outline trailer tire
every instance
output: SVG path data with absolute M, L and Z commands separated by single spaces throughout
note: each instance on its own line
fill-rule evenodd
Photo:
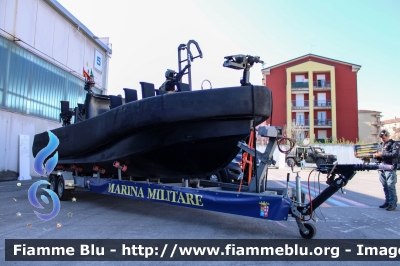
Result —
M 71 190 L 67 189 L 65 189 L 65 182 L 63 177 L 61 175 L 58 179 L 57 188 L 57 194 L 60 200 L 63 201 L 69 200 L 69 199 L 71 195 Z
M 287 166 L 292 167 L 290 166 L 295 166 L 295 160 L 292 158 L 287 158 L 286 160 Z
M 49 183 L 51 184 L 47 186 L 47 188 L 55 192 L 57 192 L 57 176 L 51 175 L 50 174 L 50 178 Z
M 300 234 L 303 238 L 308 239 L 312 239 L 316 234 L 316 228 L 313 224 L 307 223 L 304 224 L 304 225 L 307 229 L 309 232 L 308 234 L 304 234 L 300 229 L 299 232 L 300 230 Z
M 325 164 L 325 160 L 320 158 L 320 160 L 319 158 L 316 162 L 317 167 L 318 167 L 322 164 Z

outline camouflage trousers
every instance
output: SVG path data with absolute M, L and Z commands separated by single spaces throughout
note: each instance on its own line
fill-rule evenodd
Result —
M 397 177 L 396 170 L 392 171 L 378 171 L 379 173 L 379 179 L 383 186 L 383 188 L 385 196 L 385 203 L 388 203 L 390 207 L 391 206 L 397 206 L 397 196 L 396 189 Z

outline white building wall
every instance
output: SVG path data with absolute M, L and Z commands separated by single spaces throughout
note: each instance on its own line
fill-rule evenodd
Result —
M 54 122 L 49 120 L 43 119 L 1 110 L 0 117 L 0 139 L 0 171 L 6 171 L 19 172 L 19 135 L 29 135 L 30 139 L 30 147 L 32 147 L 34 136 L 39 133 L 61 127 L 61 123 Z M 31 154 L 30 161 L 30 176 L 39 176 L 34 170 L 33 165 L 34 160 L 32 150 L 30 150 Z
M 35 47 L 36 20 L 37 16 L 37 12 L 38 0 L 27 0 L 23 1 L 17 1 L 17 8 L 15 16 L 15 36 L 23 42 L 32 47 Z
M 15 15 L 17 8 L 17 0 L 0 0 L 0 11 L 2 15 L 0 18 L 1 22 L 0 23 L 0 27 L 10 34 L 15 35 Z
M 86 70 L 91 69 L 93 72 L 96 84 L 100 86 L 100 87 L 104 87 L 103 84 L 103 73 L 107 71 L 108 73 L 108 71 L 104 69 L 101 73 L 96 70 L 95 71 L 94 65 L 95 49 L 98 49 L 94 44 L 87 39 L 85 41 L 84 51 L 83 64 Z M 103 60 L 105 60 L 105 58 L 103 55 Z M 103 66 L 104 68 L 104 64 L 103 62 Z
M 354 145 L 349 144 L 347 145 L 333 145 L 326 144 L 322 145 L 317 145 L 324 149 L 326 153 L 328 153 L 333 154 L 337 156 L 337 162 L 340 164 L 361 164 L 363 163 L 361 159 L 356 158 L 354 155 Z
M 69 22 L 63 19 L 62 18 L 60 14 L 56 13 L 55 14 L 54 29 L 54 33 L 52 42 L 52 55 L 54 59 L 64 65 L 67 65 L 68 53 L 68 45 L 69 41 L 70 29 L 72 29 L 72 27 Z
M 43 57 L 50 62 L 64 68 L 78 76 L 83 78 L 83 68 L 92 70 L 95 77 L 96 87 L 107 89 L 102 76 L 108 73 L 105 68 L 101 73 L 94 70 L 95 50 L 96 48 L 104 54 L 103 60 L 108 60 L 106 53 L 92 38 L 94 36 L 88 36 L 76 25 L 72 24 L 43 0 L 0 0 L 0 26 L 5 32 L 1 31 L 1 34 L 7 38 L 14 40 L 15 38 L 17 44 Z M 108 64 L 103 63 L 103 66 Z
M 337 162 L 340 164 L 361 164 L 364 162 L 360 159 L 354 157 L 354 145 L 349 144 L 347 145 L 336 145 L 322 144 L 320 145 L 313 145 L 323 148 L 327 154 L 328 153 L 333 154 L 337 156 Z M 276 148 L 273 154 L 273 158 L 276 162 L 276 168 L 283 168 L 287 166 L 285 161 L 286 157 L 284 153 L 282 153 Z M 266 147 L 262 145 L 258 145 L 257 148 L 260 152 L 264 152 Z M 307 166 L 311 167 L 314 165 L 309 164 Z
M 67 66 L 75 71 L 81 74 L 84 66 L 84 53 L 85 39 L 84 37 L 78 29 L 72 28 L 72 26 L 70 26 L 70 32 L 68 42 L 68 53 Z
M 107 69 L 103 69 L 102 73 L 94 70 L 95 48 L 104 54 L 103 60 L 109 60 L 105 51 L 92 38 L 82 31 L 77 25 L 73 25 L 69 20 L 55 10 L 43 0 L 0 0 L 0 34 L 33 53 L 83 79 L 82 69 L 92 69 L 95 76 L 96 87 L 107 90 Z M 30 135 L 30 144 L 32 145 L 35 134 L 59 127 L 62 125 L 53 121 L 10 112 L 0 109 L 0 172 L 9 170 L 14 172 L 18 172 L 19 134 Z M 38 176 L 33 170 L 33 155 L 30 164 L 31 176 Z M 107 61 L 103 66 L 109 66 Z
M 273 160 L 277 161 L 275 166 L 278 168 L 284 168 L 286 164 L 285 159 L 285 154 L 280 152 L 278 148 L 277 146 L 273 153 Z M 257 145 L 256 147 L 258 151 L 263 152 L 261 153 L 265 152 L 266 146 L 264 145 Z
M 35 43 L 34 47 L 38 50 L 46 54 L 54 57 L 53 50 L 53 41 L 55 22 L 56 15 L 53 9 L 42 1 L 38 1 L 38 6 L 36 26 Z

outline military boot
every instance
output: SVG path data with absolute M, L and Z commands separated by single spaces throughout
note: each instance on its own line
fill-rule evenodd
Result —
M 385 208 L 389 207 L 389 204 L 385 202 L 385 203 L 379 206 L 379 208 Z

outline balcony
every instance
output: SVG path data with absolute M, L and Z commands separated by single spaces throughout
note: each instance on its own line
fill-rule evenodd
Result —
M 308 91 L 309 82 L 292 82 L 291 85 L 292 90 L 295 91 Z
M 307 119 L 293 119 L 292 122 L 292 127 L 300 128 L 305 127 L 303 128 L 308 128 L 309 126 L 309 120 Z
M 314 108 L 317 109 L 331 109 L 331 100 L 314 100 Z
M 331 90 L 331 82 L 326 80 L 319 80 L 317 81 L 313 81 L 313 89 L 316 90 Z
M 369 123 L 373 126 L 381 127 L 382 126 L 382 122 L 380 121 L 372 121 Z
M 328 127 L 332 127 L 332 120 L 330 119 L 314 119 L 314 127 L 319 128 Z
M 297 110 L 308 110 L 309 108 L 309 101 L 307 100 L 292 100 L 292 110 L 296 109 Z
M 321 138 L 317 138 L 313 141 L 316 143 L 332 143 L 332 138 L 327 138 L 325 139 Z

